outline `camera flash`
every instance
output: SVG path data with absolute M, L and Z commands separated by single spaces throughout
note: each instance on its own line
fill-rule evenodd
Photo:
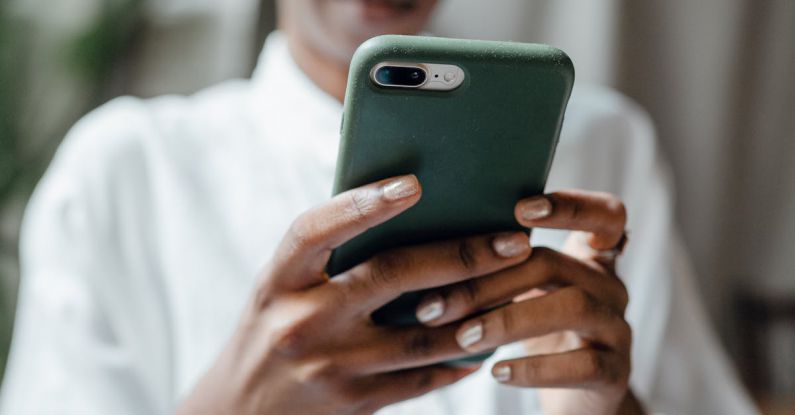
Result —
M 448 72 L 444 74 L 444 79 L 446 82 L 450 82 L 454 80 L 456 75 L 455 74 L 454 72 Z

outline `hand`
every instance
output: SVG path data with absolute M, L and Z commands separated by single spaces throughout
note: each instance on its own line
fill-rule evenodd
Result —
M 578 191 L 566 191 L 523 200 L 516 205 L 516 219 L 525 226 L 573 230 L 562 252 L 536 247 L 528 260 L 511 268 L 442 288 L 427 296 L 419 305 L 417 316 L 429 316 L 428 309 L 438 310 L 424 323 L 431 327 L 444 327 L 477 311 L 491 310 L 460 323 L 456 336 L 460 346 L 471 352 L 489 350 L 507 343 L 522 341 L 529 356 L 495 363 L 491 373 L 499 381 L 512 386 L 540 388 L 541 403 L 546 414 L 613 414 L 618 412 L 639 413 L 643 410 L 628 390 L 630 367 L 631 329 L 623 317 L 628 301 L 627 290 L 615 273 L 614 257 L 599 255 L 599 251 L 616 247 L 622 240 L 626 223 L 626 212 L 623 204 L 611 195 Z
M 238 327 L 219 358 L 181 405 L 178 412 L 185 414 L 361 414 L 373 412 L 386 405 L 411 398 L 452 383 L 473 372 L 477 368 L 450 368 L 436 363 L 469 355 L 455 340 L 455 326 L 429 328 L 420 326 L 402 328 L 377 326 L 369 319 L 372 312 L 405 292 L 440 286 L 495 272 L 520 263 L 528 257 L 530 250 L 526 234 L 520 233 L 480 236 L 394 250 L 379 255 L 331 279 L 323 272 L 331 250 L 364 231 L 397 215 L 415 204 L 420 198 L 420 185 L 413 175 L 376 183 L 341 194 L 324 204 L 303 214 L 294 222 L 261 276 L 256 292 L 244 311 Z

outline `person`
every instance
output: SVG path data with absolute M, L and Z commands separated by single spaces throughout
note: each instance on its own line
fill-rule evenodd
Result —
M 578 85 L 572 95 L 546 195 L 517 201 L 517 222 L 535 229 L 530 246 L 524 233 L 485 235 L 387 251 L 331 279 L 322 272 L 330 250 L 357 234 L 408 209 L 421 198 L 422 186 L 413 175 L 389 178 L 329 199 L 348 64 L 357 44 L 382 33 L 421 33 L 437 3 L 433 0 L 281 0 L 279 4 L 279 30 L 270 35 L 253 78 L 226 82 L 190 97 L 118 98 L 85 117 L 70 131 L 28 206 L 21 243 L 22 278 L 16 329 L 0 409 L 3 414 L 355 414 L 376 412 L 380 414 L 592 414 L 657 412 L 701 414 L 755 414 L 708 325 L 692 285 L 692 271 L 672 223 L 671 198 L 664 166 L 656 152 L 651 121 L 638 106 L 606 88 Z M 390 328 L 373 325 L 368 314 L 402 292 L 439 286 L 418 307 L 419 327 Z M 501 346 L 481 367 L 450 367 L 437 363 Z M 494 303 L 502 306 L 473 318 L 467 316 Z M 627 238 L 625 229 L 632 230 L 622 260 L 614 262 Z

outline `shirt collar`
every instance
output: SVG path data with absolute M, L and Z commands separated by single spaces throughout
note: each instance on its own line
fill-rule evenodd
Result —
M 268 36 L 251 79 L 250 111 L 255 123 L 260 125 L 262 142 L 270 152 L 278 148 L 285 154 L 299 154 L 304 162 L 333 170 L 336 160 L 340 126 L 343 106 L 340 102 L 317 86 L 296 64 L 288 48 L 286 35 L 276 30 Z
M 279 100 L 281 105 L 289 106 L 306 111 L 314 116 L 330 117 L 338 123 L 342 110 L 342 105 L 338 100 L 319 88 L 299 67 L 295 62 L 289 50 L 286 35 L 279 31 L 273 31 L 267 38 L 252 76 L 252 82 L 258 98 L 265 100 Z

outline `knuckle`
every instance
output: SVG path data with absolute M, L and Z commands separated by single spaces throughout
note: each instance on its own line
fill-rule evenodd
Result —
M 312 328 L 322 313 L 320 309 L 316 307 L 308 307 L 304 310 L 299 311 L 289 318 L 279 317 L 275 327 L 271 329 L 271 337 L 274 350 L 282 355 L 290 357 L 297 357 L 305 355 L 311 343 L 313 336 L 313 332 Z
M 426 356 L 433 350 L 434 346 L 433 338 L 427 330 L 418 330 L 409 335 L 403 345 L 403 349 L 402 351 L 405 356 L 412 358 Z
M 595 306 L 592 297 L 580 288 L 573 287 L 567 290 L 568 296 L 567 307 L 575 319 L 582 320 L 588 318 L 592 315 Z
M 431 388 L 434 383 L 435 379 L 435 372 L 432 370 L 426 370 L 417 374 L 414 384 L 415 389 L 418 391 L 423 391 Z
M 390 287 L 394 286 L 400 282 L 400 278 L 401 270 L 405 268 L 406 258 L 397 251 L 390 251 L 378 255 L 371 260 L 369 264 L 369 278 L 376 287 Z
M 605 376 L 605 363 L 601 353 L 593 349 L 587 349 L 584 354 L 583 352 L 581 366 L 585 380 L 592 381 L 603 381 Z
M 517 321 L 513 313 L 504 307 L 496 312 L 495 316 L 498 322 L 497 326 L 501 333 L 497 333 L 497 335 L 508 335 L 514 333 L 519 329 Z
M 459 294 L 458 294 L 463 300 L 464 305 L 466 309 L 470 309 L 474 306 L 478 304 L 481 293 L 481 288 L 476 280 L 468 280 L 461 283 L 460 288 L 456 290 Z
M 445 319 L 452 318 L 449 316 L 466 316 L 479 309 L 479 305 L 481 301 L 481 295 L 482 287 L 474 280 L 466 280 L 450 286 L 443 287 L 436 291 L 442 299 L 447 311 L 445 311 Z
M 617 218 L 622 224 L 626 224 L 628 212 L 626 206 L 622 200 L 615 196 L 611 194 L 607 195 L 606 207 L 607 211 Z
M 462 268 L 467 271 L 473 271 L 477 266 L 477 260 L 476 249 L 473 245 L 473 242 L 469 239 L 461 239 L 456 245 L 456 256 Z
M 360 222 L 365 220 L 377 210 L 377 203 L 375 203 L 375 199 L 370 195 L 368 190 L 358 189 L 350 192 L 348 196 L 347 205 L 347 212 L 352 221 L 356 222 Z
M 633 336 L 633 330 L 631 326 L 625 319 L 621 318 L 618 323 L 619 340 L 626 348 L 628 351 L 631 347 Z
M 337 379 L 341 379 L 344 372 L 342 365 L 335 359 L 329 356 L 323 356 L 312 360 L 311 362 L 306 364 L 304 380 L 313 383 L 318 383 L 336 386 L 337 388 L 334 392 L 335 395 L 342 397 L 346 395 L 347 389 L 340 387 L 340 383 Z
M 297 325 L 288 325 L 272 332 L 273 340 L 273 347 L 278 353 L 285 356 L 294 357 L 300 356 L 306 349 L 305 345 L 307 340 L 304 331 Z
M 586 208 L 584 202 L 578 198 L 573 198 L 569 200 L 570 209 L 568 210 L 569 216 L 569 220 L 578 220 L 584 213 Z
M 535 358 L 528 358 L 521 364 L 513 365 L 513 370 L 516 371 L 515 377 L 516 375 L 517 380 L 531 384 L 541 378 L 540 374 L 543 368 L 541 359 Z

